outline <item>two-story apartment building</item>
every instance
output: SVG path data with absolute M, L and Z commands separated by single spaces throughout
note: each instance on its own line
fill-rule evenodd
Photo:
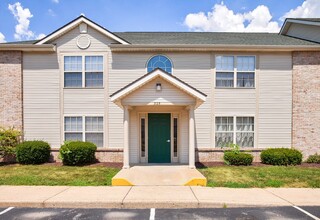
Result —
M 41 139 L 50 142 L 55 160 L 60 146 L 65 140 L 76 140 L 91 141 L 98 146 L 97 157 L 100 161 L 111 162 L 123 162 L 125 168 L 137 163 L 173 163 L 195 165 L 195 161 L 205 162 L 222 160 L 222 147 L 230 143 L 238 144 L 244 149 L 249 149 L 257 156 L 261 150 L 270 147 L 294 147 L 302 151 L 306 156 L 320 151 L 320 19 L 287 19 L 279 33 L 145 32 L 111 32 L 82 15 L 74 20 L 40 40 L 0 44 L 0 126 L 12 126 L 22 130 L 25 140 Z

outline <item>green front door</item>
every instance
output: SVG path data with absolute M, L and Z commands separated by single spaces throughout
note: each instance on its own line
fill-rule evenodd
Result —
M 170 127 L 171 115 L 167 113 L 152 113 L 148 114 L 148 162 L 151 163 L 170 163 L 171 161 L 171 156 L 170 154 L 171 150 L 170 135 L 171 137 Z

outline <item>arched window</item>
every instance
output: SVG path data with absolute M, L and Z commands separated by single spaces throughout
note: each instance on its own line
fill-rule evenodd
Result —
M 171 60 L 167 57 L 162 55 L 158 55 L 154 56 L 148 61 L 147 66 L 147 71 L 150 72 L 155 69 L 158 68 L 160 68 L 165 71 L 169 73 L 172 73 L 172 64 Z

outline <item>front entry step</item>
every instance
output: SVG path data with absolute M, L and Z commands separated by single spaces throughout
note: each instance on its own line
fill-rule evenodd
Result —
M 112 180 L 112 185 L 115 186 L 206 186 L 207 181 L 205 177 L 196 169 L 191 169 L 187 166 L 163 165 L 148 165 L 146 166 L 134 166 L 128 169 L 123 169 L 114 176 Z

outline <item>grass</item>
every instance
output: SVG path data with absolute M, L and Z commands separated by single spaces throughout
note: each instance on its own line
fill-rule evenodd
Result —
M 64 166 L 42 165 L 11 165 L 9 166 L 0 166 L 0 185 L 47 185 L 52 186 L 56 185 L 73 186 L 106 186 L 111 185 L 111 178 L 121 169 L 107 167 L 103 166 L 90 166 L 76 167 Z
M 215 167 L 205 168 L 201 168 L 197 169 L 207 178 L 208 184 L 206 185 L 213 187 L 247 188 L 256 187 L 260 188 L 269 187 L 286 187 L 301 188 L 305 187 L 320 188 L 320 169 L 311 167 L 275 166 L 250 167 L 238 166 L 240 167 L 232 166 L 217 166 Z

